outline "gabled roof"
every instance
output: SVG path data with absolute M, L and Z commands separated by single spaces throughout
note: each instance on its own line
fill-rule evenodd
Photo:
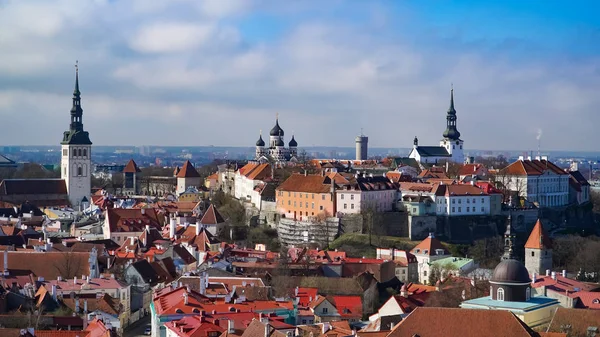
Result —
M 226 222 L 213 204 L 211 204 L 200 220 L 200 223 L 207 225 L 214 225 Z
M 198 173 L 189 160 L 186 160 L 186 161 L 182 167 L 176 175 L 177 178 L 196 178 L 200 177 L 199 173 Z
M 468 184 L 454 184 L 450 185 L 446 184 L 439 184 L 434 195 L 439 196 L 477 196 L 488 195 L 485 191 L 479 187 Z
M 0 195 L 22 195 L 45 194 L 67 195 L 67 189 L 65 180 L 61 179 L 4 179 L 0 184 Z
M 46 279 L 55 279 L 59 276 L 66 278 L 72 278 L 73 276 L 90 275 L 89 262 L 90 254 L 83 252 L 50 252 L 16 251 L 8 251 L 8 270 L 24 270 L 31 271 L 35 276 L 42 277 Z M 4 260 L 0 258 L 0 270 L 4 270 Z
M 273 327 L 271 325 L 265 324 L 259 321 L 260 320 L 253 319 L 252 323 L 249 324 L 242 335 L 242 337 L 255 337 L 259 336 L 263 337 L 287 337 L 287 335 L 277 330 Z M 266 330 L 268 326 L 268 333 Z
M 423 170 L 418 176 L 420 178 L 433 178 L 444 179 L 448 179 L 448 177 L 442 168 L 432 167 L 433 168 Z
M 188 226 L 181 235 L 177 235 L 176 243 L 186 243 L 191 246 L 195 246 L 200 251 L 210 251 L 210 245 L 220 243 L 220 240 L 210 233 L 205 227 L 201 227 L 198 235 L 196 235 L 196 226 L 202 226 L 198 222 L 195 226 Z
M 457 337 L 504 336 L 509 337 L 528 337 L 537 336 L 539 335 L 509 311 L 497 310 L 487 310 L 431 307 L 418 307 L 398 324 L 394 328 L 387 337 L 412 337 L 416 335 L 424 337 L 434 336 Z
M 458 173 L 459 176 L 465 176 L 472 175 L 480 173 L 486 173 L 487 171 L 486 167 L 481 164 L 464 164 L 460 169 Z
M 125 167 L 122 172 L 125 173 L 137 173 L 141 172 L 141 171 L 133 159 L 131 159 Z
M 164 217 L 159 216 L 155 209 L 151 208 L 137 209 L 130 209 L 112 208 L 106 210 L 107 218 L 109 222 L 111 232 L 141 232 L 145 230 L 145 226 L 148 225 L 157 229 L 160 230 L 164 221 Z
M 135 269 L 141 277 L 143 282 L 150 284 L 156 284 L 159 280 L 159 276 L 155 270 L 152 266 L 146 259 L 132 263 L 130 267 Z
M 569 336 L 587 336 L 587 331 L 588 327 L 599 327 L 600 323 L 600 310 L 570 309 L 559 307 L 555 312 L 554 316 L 551 321 L 547 331 L 550 332 L 563 332 L 566 325 L 570 325 Z
M 538 219 L 525 245 L 525 248 L 534 249 L 551 249 L 552 248 L 550 237 L 544 229 L 542 224 L 540 220 Z
M 446 148 L 441 146 L 418 146 L 417 145 L 416 150 L 422 158 L 423 157 L 449 157 L 451 156 L 448 152 Z
M 518 160 L 501 170 L 501 174 L 506 175 L 513 176 L 511 175 L 520 176 L 541 175 L 545 172 L 548 171 L 558 175 L 566 175 L 567 173 L 562 169 L 551 162 L 546 160 Z
M 416 246 L 410 251 L 412 254 L 427 255 L 431 256 L 434 255 L 439 255 L 435 252 L 438 250 L 442 250 L 444 255 L 450 255 L 449 251 L 444 247 L 440 241 L 431 234 Z
M 281 191 L 305 192 L 308 193 L 328 193 L 330 190 L 330 183 L 324 183 L 331 180 L 328 176 L 326 180 L 326 178 L 320 175 L 312 175 L 292 174 L 291 176 L 278 186 L 276 190 Z

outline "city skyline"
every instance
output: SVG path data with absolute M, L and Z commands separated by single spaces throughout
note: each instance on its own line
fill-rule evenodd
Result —
M 469 1 L 451 4 L 332 1 L 325 4 L 314 1 L 282 5 L 274 1 L 132 1 L 62 1 L 50 2 L 6 2 L 0 14 L 0 29 L 7 33 L 1 45 L 8 51 L 0 56 L 0 114 L 13 122 L 0 136 L 0 143 L 25 145 L 58 144 L 69 119 L 70 98 L 74 82 L 74 61 L 79 60 L 84 125 L 96 144 L 103 145 L 252 146 L 261 130 L 271 129 L 279 112 L 281 127 L 295 135 L 300 147 L 313 145 L 349 147 L 362 128 L 372 148 L 409 148 L 415 135 L 424 144 L 438 142 L 445 127 L 445 114 L 449 104 L 450 84 L 454 82 L 457 116 L 466 152 L 475 149 L 536 151 L 539 138 L 542 151 L 564 150 L 593 151 L 600 138 L 593 128 L 600 120 L 594 108 L 600 105 L 600 47 L 592 42 L 600 39 L 600 26 L 587 2 L 575 2 L 564 8 L 554 1 L 541 8 L 531 8 L 514 0 L 491 6 Z M 26 14 L 30 21 L 18 20 Z

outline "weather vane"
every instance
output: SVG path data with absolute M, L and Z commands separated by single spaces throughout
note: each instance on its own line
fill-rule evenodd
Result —
M 78 72 L 78 60 L 76 60 L 75 69 L 76 67 L 76 72 Z

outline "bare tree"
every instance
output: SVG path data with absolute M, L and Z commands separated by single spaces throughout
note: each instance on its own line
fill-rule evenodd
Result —
M 372 246 L 373 244 L 373 235 L 377 238 L 386 233 L 382 233 L 382 227 L 383 215 L 374 208 L 370 206 L 367 206 L 362 208 L 361 212 L 363 224 L 363 234 L 368 234 L 369 240 L 369 245 Z
M 64 279 L 73 278 L 78 275 L 85 274 L 85 266 L 87 261 L 80 258 L 76 253 L 70 252 L 62 252 L 60 258 L 57 258 L 54 263 L 54 267 L 60 274 Z

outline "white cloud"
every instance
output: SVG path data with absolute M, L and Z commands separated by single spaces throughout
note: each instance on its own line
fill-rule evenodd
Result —
M 212 35 L 215 29 L 214 24 L 202 24 L 180 23 L 171 22 L 173 23 L 155 23 L 144 26 L 135 34 L 130 42 L 130 46 L 135 50 L 146 53 L 175 53 L 188 51 L 199 47 L 205 44 Z
M 195 1 L 191 0 L 118 2 L 92 1 L 59 0 L 54 4 L 32 8 L 20 1 L 10 1 L 0 14 L 0 116 L 13 118 L 17 125 L 37 125 L 30 129 L 0 134 L 0 142 L 28 144 L 54 143 L 68 124 L 74 60 L 81 60 L 84 122 L 96 144 L 204 144 L 250 146 L 255 142 L 259 129 L 270 130 L 276 112 L 280 113 L 282 125 L 289 135 L 293 129 L 301 145 L 352 145 L 353 138 L 361 126 L 369 136 L 371 146 L 408 147 L 416 134 L 423 144 L 437 142 L 444 128 L 450 83 L 454 82 L 459 127 L 468 148 L 527 149 L 536 145 L 534 128 L 544 129 L 543 146 L 556 149 L 581 147 L 593 150 L 600 137 L 592 128 L 600 122 L 596 107 L 600 106 L 598 60 L 585 59 L 577 63 L 557 63 L 550 58 L 540 58 L 537 62 L 516 60 L 498 51 L 491 55 L 475 48 L 436 46 L 437 40 L 410 44 L 404 37 L 415 33 L 411 31 L 380 34 L 391 23 L 384 6 L 370 10 L 367 27 L 342 18 L 303 20 L 294 15 L 299 11 L 324 11 L 319 2 L 303 2 L 292 9 L 282 6 L 283 19 L 296 20 L 272 38 L 261 38 L 261 33 L 246 31 L 237 26 L 237 19 L 252 15 L 254 10 L 266 8 L 269 1 Z M 33 20 L 19 20 L 23 12 Z M 221 130 L 231 131 L 225 137 Z

